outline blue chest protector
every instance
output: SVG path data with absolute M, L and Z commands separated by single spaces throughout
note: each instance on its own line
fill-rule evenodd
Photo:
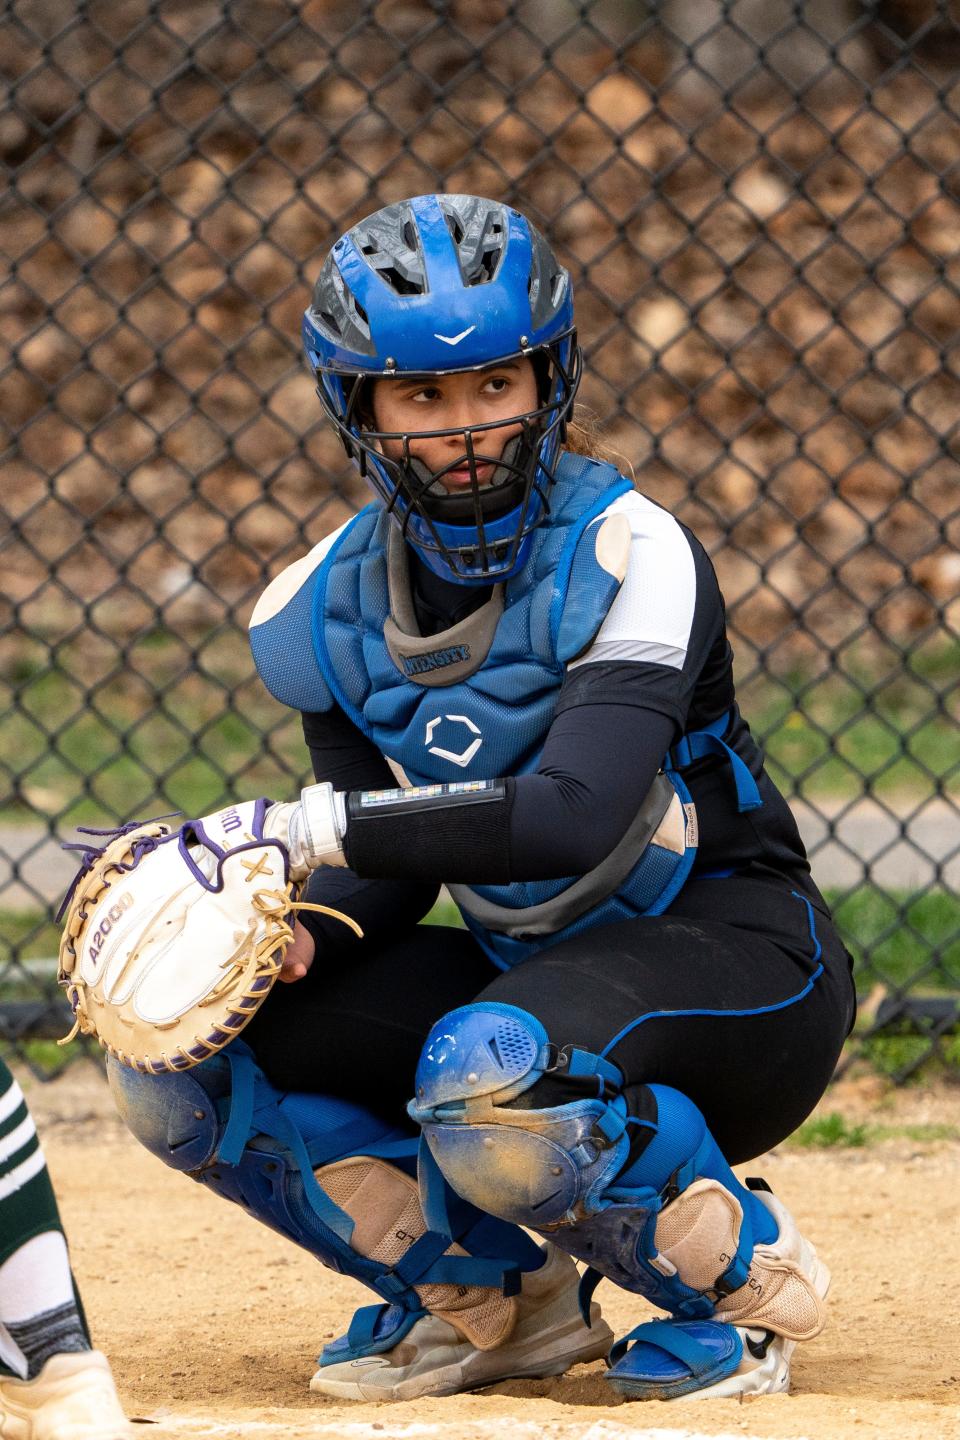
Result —
M 537 529 L 526 565 L 473 614 L 439 636 L 419 637 L 410 596 L 405 547 L 395 522 L 376 504 L 364 509 L 327 542 L 276 580 L 282 603 L 258 607 L 250 632 L 257 667 L 271 692 L 284 703 L 306 711 L 324 711 L 336 703 L 387 759 L 405 784 L 465 783 L 520 775 L 536 769 L 568 662 L 590 645 L 618 593 L 625 572 L 608 569 L 610 547 L 598 543 L 606 509 L 632 486 L 612 466 L 565 453 L 550 495 L 550 513 Z M 695 819 L 677 764 L 670 762 L 624 840 L 591 876 L 493 886 L 450 886 L 465 921 L 495 963 L 506 968 L 544 947 L 597 924 L 663 911 L 684 883 L 695 858 Z M 685 763 L 706 752 L 702 743 L 685 755 Z M 707 750 L 723 743 L 706 735 Z

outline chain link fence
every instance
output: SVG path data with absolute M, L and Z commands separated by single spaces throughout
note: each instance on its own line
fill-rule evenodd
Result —
M 800 820 L 815 867 L 856 958 L 863 1013 L 852 1050 L 902 1080 L 932 1056 L 960 1063 L 960 829 L 958 417 L 960 413 L 960 7 L 952 1 L 590 0 L 77 0 L 4 0 L 0 142 L 10 182 L 0 208 L 4 512 L 0 841 L 0 1044 L 47 1077 L 68 1062 L 50 1041 L 68 1025 L 55 980 L 56 906 L 73 870 L 57 844 L 79 825 L 106 825 L 177 809 L 197 815 L 237 796 L 294 794 L 306 771 L 298 721 L 271 702 L 253 676 L 243 628 L 262 586 L 366 499 L 324 426 L 297 348 L 299 318 L 321 257 L 336 234 L 381 204 L 434 189 L 486 193 L 519 205 L 545 230 L 574 274 L 588 373 L 583 393 L 647 491 L 695 529 L 712 551 L 726 596 L 743 705 Z

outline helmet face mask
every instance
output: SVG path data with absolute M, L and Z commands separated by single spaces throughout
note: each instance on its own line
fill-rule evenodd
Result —
M 469 585 L 508 579 L 523 566 L 532 533 L 549 509 L 549 489 L 581 372 L 568 279 L 544 240 L 522 216 L 494 202 L 466 196 L 425 196 L 378 212 L 338 241 L 325 264 L 304 321 L 305 348 L 316 375 L 320 401 L 351 455 L 426 566 L 445 578 Z M 376 428 L 370 385 L 377 380 L 436 382 L 447 376 L 479 372 L 523 359 L 532 360 L 538 395 L 534 409 L 454 428 L 399 431 Z M 434 471 L 422 460 L 423 442 L 461 436 L 464 445 Z M 447 486 L 444 477 L 456 470 L 459 484 Z

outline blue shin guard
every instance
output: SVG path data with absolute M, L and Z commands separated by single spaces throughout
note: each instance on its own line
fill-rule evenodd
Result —
M 646 1088 L 656 1103 L 650 1116 L 630 1116 L 618 1068 L 604 1058 L 576 1048 L 553 1046 L 537 1018 L 514 1006 L 478 1003 L 450 1013 L 433 1028 L 422 1053 L 411 1115 L 421 1124 L 431 1157 L 452 1188 L 481 1208 L 536 1230 L 591 1267 L 584 1279 L 584 1303 L 603 1275 L 680 1318 L 709 1319 L 721 1299 L 746 1284 L 755 1242 L 775 1239 L 778 1227 L 767 1209 L 737 1181 L 712 1138 L 697 1107 L 675 1090 L 655 1084 Z M 686 1229 L 697 1224 L 708 1205 L 726 1227 L 712 1263 L 709 1252 L 682 1266 L 665 1251 L 690 1249 Z M 539 1110 L 515 1103 L 544 1076 L 570 1082 L 571 1100 Z M 631 1130 L 636 1125 L 651 1136 L 637 1159 L 630 1163 Z M 663 1212 L 673 1204 L 668 1223 L 658 1235 Z
M 372 1259 L 354 1244 L 357 1221 L 344 1207 L 355 1179 L 347 1162 L 365 1156 L 411 1175 L 416 1167 L 417 1140 L 402 1130 L 392 1128 L 359 1105 L 331 1097 L 280 1092 L 265 1078 L 248 1046 L 238 1040 L 217 1056 L 189 1070 L 149 1077 L 109 1061 L 108 1077 L 120 1113 L 136 1137 L 160 1159 L 232 1201 L 315 1256 L 323 1265 L 364 1282 L 388 1303 L 359 1310 L 349 1331 L 352 1354 L 361 1355 L 395 1344 L 426 1311 L 417 1286 L 501 1287 L 508 1294 L 519 1288 L 519 1271 L 537 1268 L 543 1261 L 540 1249 L 521 1232 L 456 1201 L 448 1209 L 451 1231 L 405 1235 L 392 1265 Z M 317 1179 L 317 1171 L 342 1202 L 338 1203 Z M 447 1254 L 455 1242 L 468 1254 Z

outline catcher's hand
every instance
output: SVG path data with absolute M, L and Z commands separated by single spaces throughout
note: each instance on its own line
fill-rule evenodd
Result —
M 99 850 L 91 848 L 64 904 L 66 919 L 60 950 L 60 976 L 77 1019 L 73 1031 L 93 1034 L 123 1064 L 148 1074 L 183 1069 L 205 1060 L 235 1037 L 258 1009 L 281 971 L 284 953 L 293 936 L 293 916 L 297 909 L 315 909 L 335 916 L 363 934 L 351 918 L 321 905 L 298 904 L 284 844 L 263 834 L 268 800 L 241 803 L 176 829 L 162 820 L 124 828 Z

